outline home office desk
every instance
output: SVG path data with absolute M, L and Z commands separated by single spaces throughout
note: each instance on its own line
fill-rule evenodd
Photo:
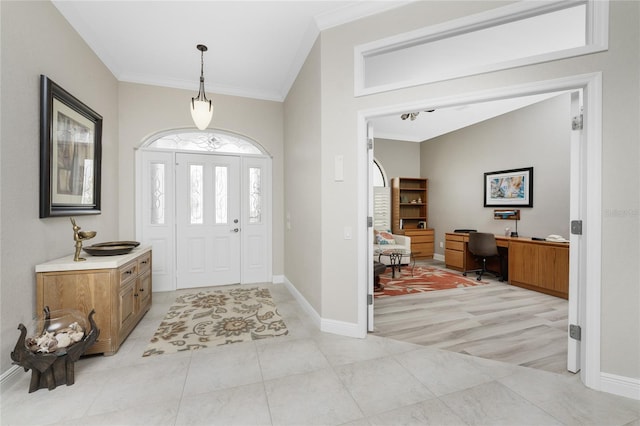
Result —
M 569 243 L 564 243 L 532 240 L 532 238 L 496 236 L 496 242 L 499 250 L 505 260 L 501 266 L 497 261 L 488 264 L 488 269 L 501 272 L 508 282 L 513 285 L 567 299 L 568 299 L 569 269 Z M 468 233 L 445 233 L 445 263 L 448 268 L 462 271 L 480 267 L 478 263 L 468 249 Z

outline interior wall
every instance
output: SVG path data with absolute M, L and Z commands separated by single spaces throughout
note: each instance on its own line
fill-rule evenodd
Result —
M 356 45 L 505 5 L 505 2 L 449 1 L 412 2 L 400 8 L 327 30 L 322 32 L 322 98 L 321 183 L 322 203 L 321 224 L 325 238 L 322 243 L 322 301 L 331 301 L 331 309 L 323 310 L 323 316 L 338 321 L 355 323 L 363 296 L 358 293 L 358 283 L 366 279 L 359 268 L 367 268 L 351 262 L 367 249 L 365 244 L 359 249 L 354 241 L 366 241 L 366 226 L 359 217 L 363 194 L 359 192 L 358 176 L 366 176 L 366 170 L 358 170 L 359 144 L 358 112 L 380 108 L 484 91 L 595 72 L 602 72 L 603 119 L 602 136 L 603 149 L 602 162 L 602 226 L 603 240 L 601 262 L 602 273 L 601 320 L 601 372 L 640 380 L 640 314 L 638 308 L 640 290 L 637 285 L 637 261 L 640 257 L 640 224 L 638 212 L 640 192 L 627 190 L 637 186 L 640 177 L 638 167 L 640 137 L 637 122 L 640 98 L 638 53 L 640 41 L 638 25 L 640 2 L 610 1 L 609 50 L 604 52 L 386 92 L 354 98 L 354 83 L 353 50 Z M 343 183 L 333 182 L 334 155 L 344 155 L 344 164 L 354 168 L 354 173 L 346 173 Z M 343 235 L 344 227 L 359 224 L 353 231 L 353 240 L 345 242 Z
M 320 108 L 320 39 L 318 39 L 311 50 L 284 103 L 285 121 L 285 157 L 284 166 L 286 179 L 284 183 L 285 201 L 284 221 L 285 225 L 285 276 L 312 306 L 319 315 L 322 311 L 321 288 L 321 259 L 320 249 L 323 236 L 320 218 L 320 161 Z
M 420 177 L 420 165 L 421 161 L 420 154 L 420 143 L 411 142 L 405 141 L 376 138 L 374 144 L 374 156 L 380 163 L 383 167 L 387 175 L 388 186 L 392 177 Z
M 197 92 L 197 80 L 194 80 L 194 92 L 185 90 L 122 82 L 118 85 L 119 101 L 120 146 L 119 165 L 119 196 L 120 204 L 119 217 L 120 221 L 119 238 L 123 240 L 135 239 L 135 150 L 151 135 L 168 129 L 195 129 L 188 106 L 190 98 Z M 283 103 L 209 93 L 208 98 L 213 100 L 214 108 L 213 120 L 208 127 L 239 133 L 259 142 L 272 157 L 273 183 L 272 187 L 273 203 L 273 241 L 272 250 L 274 275 L 280 275 L 284 272 L 283 246 L 283 171 Z
M 118 102 L 117 81 L 49 1 L 1 1 L 0 8 L 2 114 L 1 119 L 1 220 L 0 227 L 2 235 L 0 286 L 1 311 L 0 318 L 0 371 L 5 372 L 11 367 L 10 353 L 19 335 L 17 327 L 20 322 L 28 327 L 35 316 L 35 266 L 43 262 L 73 253 L 74 247 L 72 228 L 68 217 L 39 218 L 39 128 L 40 74 L 46 75 L 103 117 L 102 154 L 101 215 L 76 216 L 77 223 L 85 230 L 96 230 L 98 235 L 91 242 L 114 240 L 118 238 L 118 183 L 113 177 L 118 175 Z
M 468 228 L 503 235 L 506 227 L 515 232 L 515 221 L 497 220 L 493 219 L 493 210 L 501 207 L 484 207 L 484 173 L 518 168 L 533 167 L 533 208 L 520 207 L 521 220 L 517 223 L 519 236 L 528 237 L 544 237 L 550 234 L 557 234 L 569 238 L 570 148 L 570 94 L 564 94 L 541 102 L 421 143 L 421 175 L 429 179 L 429 226 L 435 229 L 435 252 L 443 255 L 444 234 L 458 228 Z

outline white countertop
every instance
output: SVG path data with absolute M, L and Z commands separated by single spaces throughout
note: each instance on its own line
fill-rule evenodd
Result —
M 35 272 L 54 272 L 79 270 L 108 269 L 117 268 L 125 264 L 140 255 L 151 250 L 151 245 L 142 245 L 135 248 L 128 254 L 112 256 L 94 256 L 82 251 L 81 256 L 87 260 L 83 261 L 73 261 L 74 255 L 72 254 L 37 265 L 36 264 Z

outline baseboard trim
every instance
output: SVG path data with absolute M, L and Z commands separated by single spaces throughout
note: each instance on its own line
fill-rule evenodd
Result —
M 6 387 L 12 386 L 19 378 L 19 373 L 25 370 L 16 365 L 14 365 L 11 367 L 0 376 L 0 386 L 3 390 Z
M 637 400 L 640 400 L 640 379 L 636 379 L 602 372 L 600 374 L 600 390 L 609 393 Z
M 321 330 L 321 317 L 313 307 L 306 299 L 288 279 L 283 275 L 283 282 L 284 284 L 304 310 L 310 317 L 315 325 Z
M 444 262 L 445 260 L 445 259 L 444 255 L 435 253 L 434 252 L 433 259 L 436 260 Z
M 321 319 L 321 331 L 339 335 L 347 337 L 358 338 L 366 338 L 366 332 L 363 336 L 361 329 L 357 323 L 350 323 L 342 321 L 327 319 Z
M 351 323 L 335 320 L 322 318 L 314 308 L 289 280 L 284 275 L 283 280 L 284 284 L 304 310 L 310 317 L 320 331 L 339 335 L 347 337 L 362 338 L 366 337 L 366 332 L 363 336 L 357 323 Z
M 272 278 L 272 283 L 277 284 L 285 283 L 284 282 L 284 276 L 282 275 L 273 275 Z

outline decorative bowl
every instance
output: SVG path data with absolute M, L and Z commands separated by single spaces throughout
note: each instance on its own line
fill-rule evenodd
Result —
M 82 239 L 89 239 L 94 238 L 97 234 L 97 232 L 95 231 L 79 231 L 78 234 Z
M 94 256 L 109 256 L 126 254 L 132 251 L 136 247 L 141 243 L 134 241 L 115 241 L 113 242 L 109 242 L 99 243 L 89 246 L 83 248 L 84 251 Z

